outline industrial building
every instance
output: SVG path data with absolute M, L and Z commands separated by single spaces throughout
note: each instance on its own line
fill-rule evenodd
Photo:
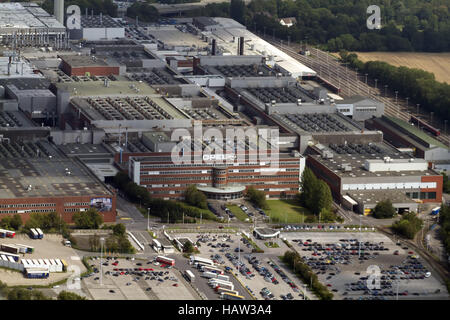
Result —
M 316 176 L 323 180 L 329 185 L 334 198 L 339 202 L 358 212 L 368 214 L 380 200 L 390 199 L 399 212 L 407 211 L 417 211 L 417 202 L 442 202 L 442 175 L 429 168 L 427 161 L 415 158 L 383 143 L 377 143 L 361 144 L 349 143 L 339 145 L 335 144 L 310 146 L 307 151 L 306 165 L 313 170 Z
M 184 190 L 193 183 L 211 199 L 233 199 L 242 198 L 246 187 L 252 186 L 265 192 L 268 198 L 291 198 L 299 191 L 300 179 L 304 168 L 305 160 L 299 153 L 290 153 L 270 154 L 268 159 L 257 158 L 255 160 L 247 150 L 242 160 L 238 157 L 230 163 L 222 161 L 211 161 L 204 156 L 192 154 L 192 161 L 188 163 L 174 164 L 170 153 L 149 153 L 144 156 L 134 156 L 130 154 L 123 154 L 123 161 L 128 161 L 128 172 L 131 179 L 139 185 L 146 186 L 152 196 L 157 198 L 172 199 L 183 199 Z M 279 158 L 277 167 L 271 166 L 270 159 L 275 157 Z M 233 159 L 235 155 L 229 154 Z
M 96 208 L 101 214 L 105 222 L 114 222 L 116 217 L 116 198 L 115 193 L 103 184 L 89 169 L 76 159 L 67 158 L 51 144 L 45 140 L 33 142 L 15 141 L 4 139 L 0 145 L 0 216 L 19 214 L 25 222 L 33 212 L 57 212 L 67 222 L 72 222 L 72 215 L 77 212 L 87 210 L 92 207 Z
M 3 44 L 7 45 L 13 49 L 29 46 L 41 47 L 50 46 L 61 49 L 68 47 L 68 39 L 63 21 L 59 21 L 53 16 L 41 8 L 36 3 L 30 2 L 14 2 L 9 3 L 0 3 L 0 37 Z
M 387 116 L 366 121 L 366 127 L 382 131 L 384 135 L 384 139 L 399 149 L 408 149 L 412 151 L 415 157 L 421 158 L 431 162 L 447 163 L 450 162 L 450 147 L 444 144 L 413 125 L 402 120 Z
M 120 23 L 113 18 L 108 15 L 103 15 L 101 12 L 100 15 L 89 15 L 86 8 L 86 13 L 81 16 L 81 29 L 74 29 L 70 30 L 70 39 L 81 39 L 90 41 L 107 40 L 120 39 L 125 37 L 125 27 Z
M 62 62 L 61 68 L 66 74 L 70 76 L 74 75 L 81 76 L 101 76 L 118 75 L 124 72 L 125 70 L 124 66 L 121 67 L 120 65 L 108 60 L 107 57 L 101 56 L 73 55 L 65 55 L 61 56 Z

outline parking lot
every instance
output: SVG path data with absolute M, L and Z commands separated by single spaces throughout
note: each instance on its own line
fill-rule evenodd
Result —
M 181 234 L 178 236 L 189 236 L 200 244 L 200 256 L 212 259 L 219 265 L 229 270 L 238 279 L 237 281 L 231 277 L 237 291 L 247 299 L 252 299 L 252 296 L 258 300 L 272 299 L 303 300 L 302 292 L 303 288 L 299 280 L 292 276 L 282 265 L 277 256 L 282 255 L 287 248 L 278 248 L 278 253 L 268 255 L 264 253 L 251 253 L 253 247 L 249 244 L 238 240 L 242 237 L 235 234 L 225 236 L 212 234 L 210 235 L 185 235 Z M 207 286 L 207 279 L 201 278 L 197 284 L 198 278 L 195 284 L 199 289 L 203 290 L 209 299 L 218 299 L 218 295 L 214 293 L 212 289 Z M 197 279 L 200 275 L 199 271 L 193 271 Z
M 181 275 L 179 271 L 173 268 L 167 266 L 163 267 L 152 259 L 148 260 L 142 259 L 115 259 L 109 256 L 109 260 L 104 258 L 102 285 L 100 282 L 100 259 L 89 259 L 90 264 L 95 268 L 93 273 L 82 280 L 84 287 L 95 300 L 191 300 L 200 299 L 197 294 Z
M 77 253 L 72 248 L 64 246 L 62 243 L 62 236 L 55 234 L 45 234 L 43 239 L 31 239 L 28 235 L 22 234 L 16 234 L 15 238 L 4 238 L 0 239 L 0 243 L 5 244 L 22 244 L 34 247 L 34 253 L 19 254 L 21 258 L 30 259 L 52 259 L 56 258 L 65 260 L 69 267 L 72 265 L 79 270 L 80 274 L 87 271 Z M 22 272 L 0 269 L 0 280 L 10 286 L 21 285 L 47 285 L 69 277 L 71 275 L 67 272 L 58 273 L 53 271 L 47 279 L 31 279 L 25 278 Z
M 426 263 L 412 250 L 406 246 L 394 243 L 387 237 L 378 233 L 320 233 L 304 232 L 294 233 L 290 232 L 283 234 L 291 243 L 299 254 L 304 257 L 305 261 L 317 274 L 321 282 L 328 286 L 335 296 L 335 299 L 380 299 L 384 300 L 391 299 L 397 299 L 397 285 L 398 287 L 398 299 L 448 299 L 447 291 L 444 285 L 434 276 L 432 271 Z M 376 282 L 367 280 L 374 279 L 373 272 L 378 272 L 379 287 L 372 287 Z

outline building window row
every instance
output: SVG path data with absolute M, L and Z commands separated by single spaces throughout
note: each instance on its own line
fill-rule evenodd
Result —
M 88 206 L 91 204 L 88 202 L 71 202 L 67 203 L 64 203 L 65 208 L 66 207 L 75 206 Z
M 197 164 L 193 163 L 179 164 L 172 164 L 168 163 L 164 164 L 142 164 L 141 162 L 140 169 L 161 168 L 180 168 L 187 167 L 185 168 L 196 167 L 214 167 L 218 165 L 227 165 L 231 167 L 244 166 L 258 166 L 263 167 L 272 165 L 270 161 L 265 162 L 264 166 L 257 162 L 232 163 L 228 163 L 224 162 L 212 163 L 205 163 Z M 298 161 L 283 161 L 279 160 L 278 165 L 298 165 L 301 163 Z
M 65 207 L 64 212 L 78 212 L 82 210 L 84 211 L 90 209 L 88 208 L 66 208 Z
M 13 214 L 22 213 L 46 213 L 55 212 L 55 209 L 35 209 L 33 210 L 27 209 L 25 210 L 0 210 L 0 214 L 15 213 Z
M 54 207 L 57 205 L 54 203 L 36 203 L 32 204 L 0 204 L 0 208 L 14 208 L 31 207 Z

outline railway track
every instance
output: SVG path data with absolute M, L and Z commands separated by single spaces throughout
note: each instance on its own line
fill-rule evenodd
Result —
M 399 97 L 392 97 L 396 94 L 389 88 L 384 86 L 373 79 L 368 78 L 365 74 L 358 74 L 357 71 L 349 69 L 346 65 L 340 62 L 329 54 L 316 48 L 307 47 L 311 51 L 311 56 L 300 55 L 296 49 L 273 40 L 266 37 L 265 40 L 286 53 L 308 67 L 316 71 L 319 77 L 329 82 L 340 89 L 340 95 L 344 97 L 349 97 L 353 95 L 363 95 L 384 103 L 385 107 L 385 114 L 395 117 L 408 122 L 412 114 L 427 122 L 428 119 L 424 119 L 424 114 L 417 112 L 417 107 L 409 104 L 407 100 Z M 442 131 L 440 136 L 432 136 L 445 144 L 450 146 L 450 136 Z

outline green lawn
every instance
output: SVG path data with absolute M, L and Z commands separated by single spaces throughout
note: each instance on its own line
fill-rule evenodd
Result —
M 227 207 L 236 217 L 238 219 L 242 221 L 246 221 L 244 220 L 249 218 L 249 217 L 239 206 L 235 205 L 227 205 Z
M 267 203 L 270 209 L 265 210 L 266 214 L 271 218 L 271 222 L 288 223 L 304 223 L 304 218 L 306 222 L 306 217 L 311 214 L 308 209 L 304 208 L 299 205 L 293 200 L 267 200 Z

